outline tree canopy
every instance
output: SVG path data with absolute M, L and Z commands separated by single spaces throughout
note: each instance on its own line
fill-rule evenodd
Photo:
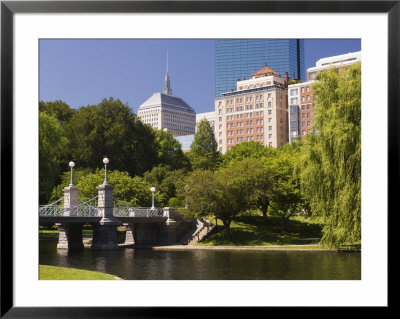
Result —
M 217 149 L 217 143 L 215 139 L 213 130 L 207 119 L 202 119 L 199 124 L 198 129 L 194 137 L 194 140 L 191 145 L 191 149 L 189 153 L 190 162 L 194 170 L 199 169 L 211 170 L 215 170 L 219 167 L 221 159 L 221 153 Z
M 39 111 L 41 112 L 45 112 L 50 115 L 52 115 L 57 118 L 60 123 L 62 124 L 69 121 L 73 115 L 76 111 L 75 109 L 71 109 L 68 104 L 60 100 L 55 100 L 57 101 L 51 101 L 47 102 L 41 101 L 39 103 Z
M 247 158 L 251 158 L 260 159 L 264 157 L 274 156 L 277 150 L 273 148 L 267 147 L 259 143 L 254 141 L 245 142 L 238 144 L 234 146 L 224 154 L 223 159 L 223 166 L 227 166 L 238 161 L 240 161 Z
M 44 112 L 40 112 L 39 115 L 39 203 L 43 204 L 48 202 L 52 189 L 57 181 L 59 170 L 60 160 L 67 144 L 67 141 L 60 123 L 55 117 Z
M 156 145 L 158 163 L 163 165 L 168 166 L 173 170 L 175 169 L 186 168 L 189 166 L 189 161 L 182 151 L 182 147 L 178 140 L 174 138 L 171 132 L 162 130 L 156 130 L 156 137 L 155 141 Z
M 123 104 L 120 100 L 116 100 L 110 98 L 104 100 L 97 105 L 82 107 L 74 114 L 66 125 L 65 130 L 70 142 L 68 149 L 68 157 L 79 163 L 81 167 L 100 168 L 103 166 L 102 159 L 106 156 L 110 158 L 110 167 L 113 169 L 128 172 L 131 176 L 140 175 L 152 168 L 157 161 L 157 150 L 155 140 L 155 133 L 149 126 L 142 123 L 127 105 Z
M 143 179 L 143 178 L 136 176 L 132 178 L 128 173 L 115 170 L 111 171 L 107 171 L 107 177 L 108 183 L 114 187 L 113 196 L 119 200 L 130 206 L 139 207 L 150 207 L 151 205 L 152 194 L 150 190 L 152 186 Z M 79 180 L 76 186 L 80 189 L 79 196 L 82 200 L 87 200 L 97 195 L 97 191 L 96 187 L 104 182 L 104 169 L 98 169 L 96 172 L 82 176 Z M 162 206 L 165 200 L 162 194 L 156 189 L 155 196 L 155 206 Z
M 307 199 L 302 195 L 300 184 L 300 176 L 297 167 L 301 154 L 301 142 L 293 142 L 290 144 L 286 144 L 277 151 L 274 157 L 263 160 L 268 170 L 272 186 L 267 194 L 269 201 L 269 214 L 281 217 L 285 230 L 287 229 L 287 224 L 290 217 L 303 210 L 307 210 L 310 213 Z
M 179 183 L 178 190 L 179 195 L 183 204 L 187 205 L 187 209 L 196 217 L 209 216 L 210 215 L 222 220 L 229 237 L 230 235 L 230 224 L 235 217 L 242 212 L 254 206 L 255 198 L 256 195 L 255 190 L 264 177 L 263 166 L 261 162 L 253 159 L 246 159 L 235 164 L 235 169 L 229 168 L 221 168 L 215 171 L 207 170 L 197 170 L 191 173 L 186 179 Z

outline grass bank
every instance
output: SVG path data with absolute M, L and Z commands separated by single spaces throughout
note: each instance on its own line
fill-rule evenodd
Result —
M 313 245 L 317 244 L 322 236 L 322 228 L 323 226 L 322 219 L 318 217 L 294 217 L 289 220 L 287 231 L 285 231 L 281 219 L 276 217 L 250 216 L 241 216 L 231 223 L 231 238 L 227 238 L 225 229 L 211 236 L 197 245 L 218 246 L 222 245 L 225 246 L 236 245 L 251 246 L 276 245 Z M 218 225 L 223 225 L 219 220 Z
M 94 271 L 90 271 L 72 268 L 68 268 L 52 266 L 44 265 L 39 265 L 39 279 L 42 280 L 116 280 L 121 279 L 115 276 L 107 274 Z
M 258 246 L 254 248 L 260 249 L 260 247 L 289 250 L 301 250 L 299 249 L 314 250 L 327 249 L 329 248 L 318 244 L 322 236 L 323 221 L 321 217 L 309 217 L 297 216 L 293 217 L 289 220 L 287 230 L 285 230 L 281 218 L 269 216 L 268 217 L 258 216 L 239 216 L 231 224 L 231 238 L 227 237 L 224 229 L 197 244 L 197 246 L 248 246 L 245 248 L 252 248 L 250 246 Z M 361 247 L 361 242 L 342 246 L 338 249 L 332 249 L 339 251 L 360 251 Z M 218 221 L 218 225 L 222 225 L 222 221 Z

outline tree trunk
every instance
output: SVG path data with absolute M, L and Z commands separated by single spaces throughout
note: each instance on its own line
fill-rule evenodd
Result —
M 225 233 L 226 237 L 230 239 L 232 238 L 230 226 L 231 221 L 229 220 L 223 220 L 223 222 L 225 229 Z
M 283 228 L 286 233 L 288 230 L 288 219 L 284 217 L 283 220 Z
M 265 218 L 267 216 L 267 212 L 266 211 L 262 211 L 262 216 Z

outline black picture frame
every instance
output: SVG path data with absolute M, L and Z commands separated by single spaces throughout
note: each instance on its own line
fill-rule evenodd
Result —
M 400 127 L 397 123 L 399 119 L 400 65 L 400 1 L 295 1 L 275 0 L 277 1 L 1 1 L 1 185 L 1 216 L 1 317 L 10 318 L 163 318 L 193 317 L 193 310 L 189 307 L 155 307 L 151 308 L 139 307 L 24 307 L 14 307 L 13 298 L 13 244 L 12 237 L 13 221 L 12 217 L 13 211 L 13 78 L 13 17 L 15 13 L 107 13 L 134 12 L 138 13 L 153 12 L 183 13 L 196 12 L 214 13 L 233 12 L 298 13 L 388 13 L 388 207 L 388 218 L 392 217 L 389 212 L 397 213 L 399 206 L 395 200 L 398 196 L 396 187 L 399 181 L 399 161 Z M 227 313 L 224 307 L 208 308 L 205 314 L 219 316 Z M 243 307 L 234 310 L 236 315 L 248 315 L 254 308 Z M 290 307 L 297 315 L 309 313 L 308 307 Z M 390 309 L 390 297 L 387 307 L 380 307 L 385 310 Z

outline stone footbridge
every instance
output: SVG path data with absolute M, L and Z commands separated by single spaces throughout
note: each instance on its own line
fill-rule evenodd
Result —
M 126 226 L 126 233 L 125 244 L 146 245 L 170 245 L 178 243 L 180 239 L 192 226 L 194 220 L 187 220 L 171 208 L 156 208 L 130 207 L 112 196 L 113 186 L 105 183 L 97 187 L 98 195 L 87 201 L 83 202 L 78 198 L 79 189 L 71 185 L 63 189 L 64 197 L 52 204 L 39 207 L 39 225 L 56 224 L 59 229 L 58 249 L 83 249 L 82 230 L 83 225 L 90 224 L 93 228 L 93 238 L 91 248 L 97 250 L 118 249 L 117 234 L 117 227 Z

